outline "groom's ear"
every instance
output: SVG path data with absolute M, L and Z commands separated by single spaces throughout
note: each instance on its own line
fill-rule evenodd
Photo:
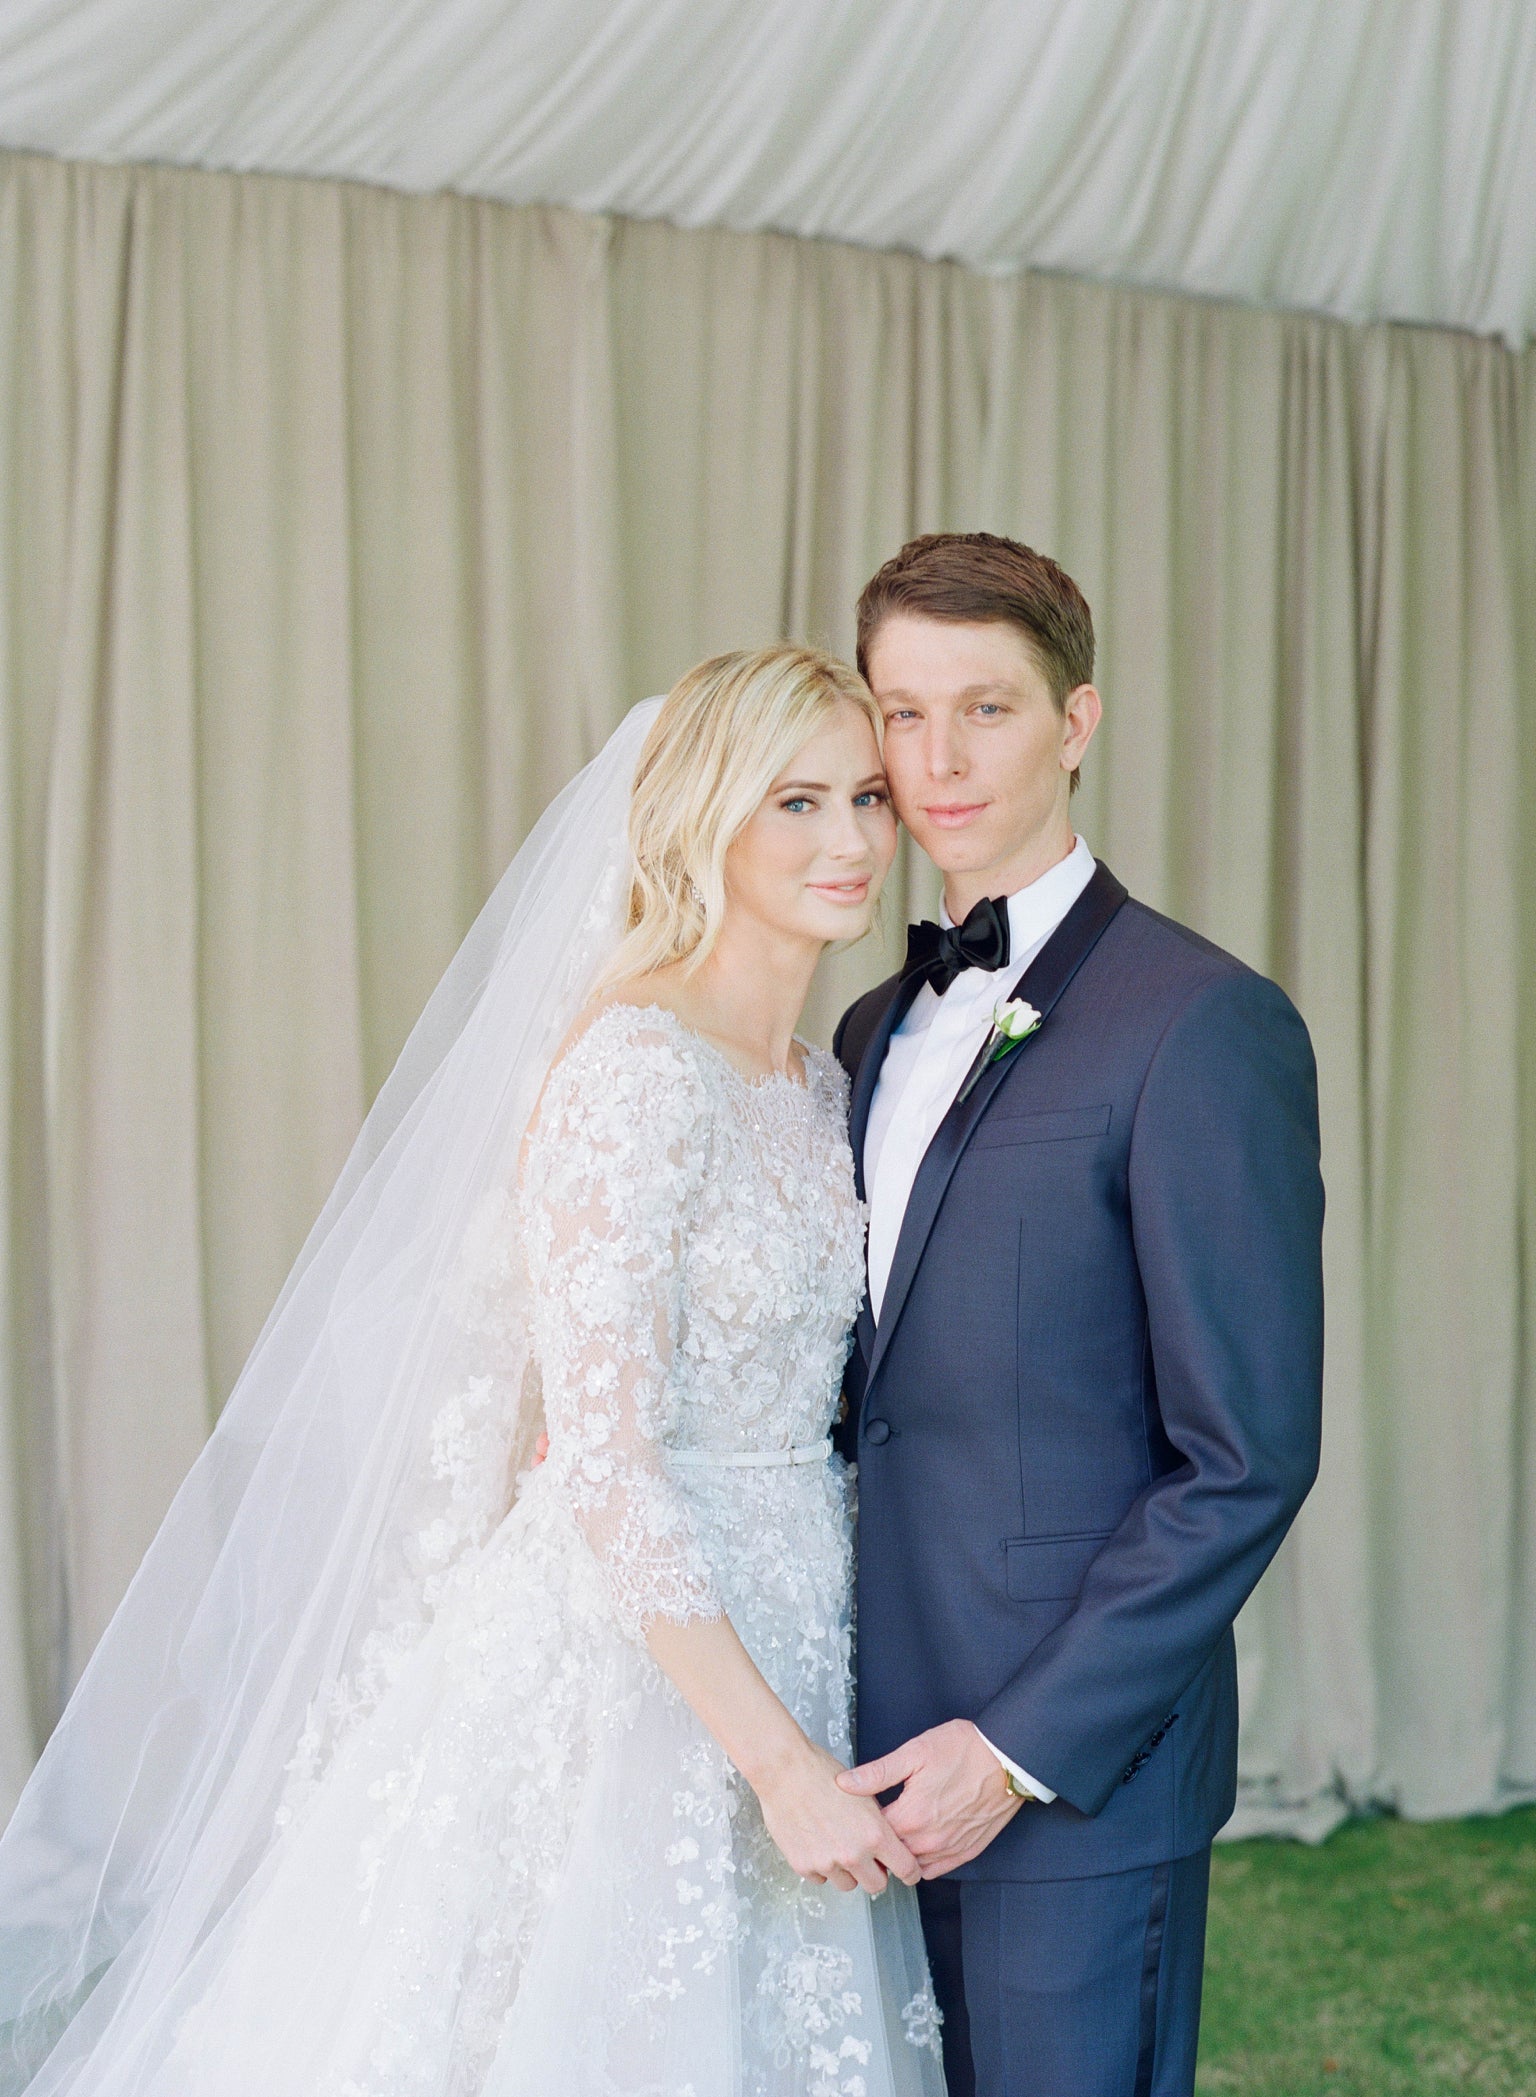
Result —
M 1064 734 L 1061 763 L 1070 773 L 1070 791 L 1075 793 L 1080 785 L 1080 769 L 1083 758 L 1102 718 L 1103 708 L 1100 694 L 1093 685 L 1084 683 L 1067 693 L 1063 709 Z

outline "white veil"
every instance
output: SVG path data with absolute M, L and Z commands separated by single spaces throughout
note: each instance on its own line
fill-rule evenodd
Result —
M 0 1842 L 0 2094 L 51 2097 L 73 2088 L 88 2063 L 121 2059 L 269 1848 L 283 1803 L 426 1625 L 436 1578 L 499 1521 L 539 1421 L 514 1308 L 491 1363 L 465 1360 L 463 1309 L 485 1223 L 510 1196 L 520 1143 L 550 1060 L 619 939 L 628 885 L 627 813 L 639 752 L 660 701 L 634 708 L 600 754 L 548 809 L 485 906 L 404 1047 L 210 1437 L 97 1649 Z M 476 1505 L 436 1475 L 432 1438 L 446 1411 L 485 1455 Z

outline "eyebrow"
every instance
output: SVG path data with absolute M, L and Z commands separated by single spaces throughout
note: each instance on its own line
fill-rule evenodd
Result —
M 993 680 L 970 685 L 961 689 L 955 696 L 964 699 L 972 698 L 988 692 L 999 692 L 1017 696 L 1020 688 L 1005 680 Z M 878 695 L 882 703 L 897 703 L 919 696 L 898 688 L 885 691 Z
M 828 793 L 832 791 L 831 786 L 824 782 L 789 780 L 776 785 L 772 792 L 781 793 L 792 791 Z M 855 791 L 861 791 L 871 785 L 885 784 L 884 772 L 874 772 L 860 781 Z

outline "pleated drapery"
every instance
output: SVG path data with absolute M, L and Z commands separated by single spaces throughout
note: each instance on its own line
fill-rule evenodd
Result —
M 630 704 L 709 651 L 790 634 L 850 647 L 853 601 L 868 572 L 916 529 L 990 527 L 1061 557 L 1095 607 L 1107 717 L 1079 798 L 1079 827 L 1133 889 L 1280 978 L 1308 1017 L 1320 1058 L 1328 1198 L 1328 1420 L 1322 1481 L 1242 1623 L 1244 1826 L 1323 1831 L 1350 1800 L 1453 1815 L 1536 1794 L 1536 1450 L 1530 1318 L 1536 1247 L 1531 911 L 1536 875 L 1536 358 L 1455 334 L 1344 325 L 811 243 L 266 177 L 95 167 L 0 157 L 0 832 L 6 861 L 0 1455 L 0 1806 L 13 1794 L 209 1424 L 413 1016 L 530 820 Z M 812 1016 L 823 1033 L 848 994 L 880 974 L 931 883 L 914 864 L 898 879 L 883 938 L 829 966 Z
M 960 261 L 989 272 L 1031 267 L 1346 318 L 1455 325 L 1524 346 L 1536 330 L 1536 10 L 1504 0 L 978 0 L 650 0 L 639 6 L 604 0 L 221 0 L 217 7 L 136 0 L 9 0 L 0 15 L 0 143 L 68 158 L 278 172 L 748 231 L 777 230 Z

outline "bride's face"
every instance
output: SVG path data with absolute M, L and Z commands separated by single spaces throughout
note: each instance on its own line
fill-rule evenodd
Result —
M 776 932 L 823 943 L 856 938 L 866 931 L 896 850 L 897 828 L 873 727 L 856 704 L 840 701 L 833 718 L 797 752 L 726 853 L 725 878 L 728 905 Z

